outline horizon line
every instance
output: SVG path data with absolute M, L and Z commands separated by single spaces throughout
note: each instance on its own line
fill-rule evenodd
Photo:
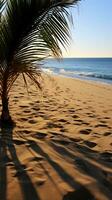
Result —
M 84 58 L 86 59 L 89 58 L 87 59 L 92 58 L 95 59 L 93 58 L 104 59 L 112 59 L 112 57 L 64 57 L 64 56 L 60 58 L 59 59 L 68 58 Z M 48 57 L 52 59 L 57 59 L 57 58 L 52 57 Z

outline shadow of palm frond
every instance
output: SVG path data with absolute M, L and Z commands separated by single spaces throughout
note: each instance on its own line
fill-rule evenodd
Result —
M 52 158 L 50 158 L 50 157 L 37 143 L 33 141 L 30 141 L 29 144 L 30 144 L 30 148 L 38 154 L 45 158 L 49 163 L 55 170 L 59 175 L 62 179 L 64 181 L 70 185 L 70 186 L 74 188 L 78 188 L 80 187 L 79 183 L 78 183 L 72 178 L 73 177 L 69 175 L 56 161 L 52 160 Z
M 36 200 L 40 200 L 40 197 L 39 197 L 35 188 L 28 174 L 25 170 L 25 166 L 21 164 L 21 163 L 17 155 L 16 150 L 14 143 L 14 141 L 12 137 L 13 129 L 11 128 L 7 129 L 3 129 L 1 130 L 0 147 L 0 183 L 0 195 L 1 199 L 6 200 L 7 198 L 7 176 L 6 169 L 9 163 L 12 162 L 14 165 L 16 171 L 15 178 L 16 176 L 18 180 L 20 185 L 23 197 L 24 200 L 32 200 L 30 199 Z M 8 157 L 7 153 L 9 154 L 11 158 Z
M 65 196 L 64 194 L 63 200 L 95 200 L 92 194 L 83 186 L 81 188 L 75 191 L 71 192 L 68 192 Z
M 5 142 L 2 138 L 2 134 L 0 132 L 0 195 L 1 199 L 2 199 L 6 200 L 7 192 L 7 172 L 6 159 L 7 151 Z
M 108 182 L 108 172 L 112 177 L 112 163 L 110 167 L 109 164 L 110 164 L 109 162 L 107 166 L 105 162 L 103 165 L 103 160 L 102 162 L 99 158 L 99 156 L 102 156 L 102 154 L 98 156 L 96 151 L 90 149 L 90 152 L 89 149 L 81 145 L 77 144 L 76 143 L 76 147 L 74 143 L 74 148 L 73 147 L 71 149 L 68 145 L 67 148 L 64 146 L 60 145 L 53 142 L 50 142 L 49 144 L 58 154 L 62 156 L 66 159 L 67 157 L 72 159 L 74 162 L 74 167 L 82 174 L 84 174 L 90 177 L 94 178 L 94 179 L 98 185 L 101 185 L 101 189 L 99 186 L 99 189 L 104 196 L 108 197 L 108 199 L 111 199 L 112 184 L 109 180 Z M 69 195 L 63 200 L 67 199 L 71 200 L 72 198 L 73 197 L 68 198 L 69 196 Z M 76 198 L 78 193 L 74 193 L 73 196 L 75 200 L 75 196 L 76 196 Z M 98 158 L 95 158 L 95 155 L 97 155 Z M 83 187 L 80 188 L 84 189 Z M 74 151 L 72 150 L 74 149 Z M 79 157 L 78 155 L 79 153 Z M 78 199 L 80 199 L 79 197 Z M 112 157 L 112 154 L 111 155 Z M 84 200 L 84 197 L 83 198 Z
M 112 183 L 108 180 L 108 176 L 112 174 L 112 165 L 109 160 L 110 153 L 108 156 L 108 162 L 104 162 L 104 161 L 98 158 L 105 156 L 92 149 L 86 148 L 84 145 L 76 143 L 76 142 L 61 144 L 55 141 L 50 140 L 50 141 L 47 140 L 41 141 L 43 145 L 41 147 L 41 145 L 38 141 L 28 140 L 28 138 L 24 138 L 27 144 L 26 146 L 30 152 L 35 156 L 36 154 L 40 156 L 41 160 L 45 159 L 49 165 L 53 168 L 62 180 L 74 190 L 73 192 L 68 192 L 63 198 L 63 200 L 72 200 L 76 199 L 80 200 L 96 200 L 96 194 L 90 189 L 95 186 L 89 185 L 84 185 L 78 180 L 73 177 L 66 169 L 63 164 L 71 159 L 72 165 L 73 170 L 77 172 L 81 175 L 86 176 L 93 180 L 97 186 L 98 191 L 107 199 L 111 199 Z M 25 169 L 25 165 L 22 164 L 18 158 L 15 146 L 15 142 L 13 138 L 12 139 L 12 135 L 13 129 L 2 129 L 0 137 L 0 182 L 3 184 L 0 184 L 0 195 L 3 200 L 7 200 L 7 166 L 12 162 L 15 168 L 16 172 L 15 176 L 18 180 L 21 188 L 24 200 L 31 200 L 29 199 L 37 200 L 41 200 L 32 182 L 28 173 Z M 63 197 L 61 189 L 50 174 L 45 164 L 37 159 L 37 161 L 40 165 L 46 175 L 51 181 L 58 190 Z M 46 147 L 47 144 L 50 148 L 52 152 L 56 155 L 57 159 L 59 156 L 60 160 L 59 163 L 51 153 L 50 155 Z M 45 150 L 43 147 L 45 144 Z M 62 159 L 62 163 L 60 162 Z
M 29 147 L 35 152 L 45 158 L 47 161 L 58 174 L 61 179 L 74 189 L 76 190 L 75 193 L 75 195 L 72 194 L 73 198 L 69 197 L 71 196 L 65 195 L 63 200 L 67 199 L 68 200 L 78 200 L 76 199 L 80 200 L 82 198 L 83 195 L 84 199 L 83 197 L 84 200 L 90 199 L 88 200 L 93 200 L 94 197 L 93 196 L 90 191 L 81 184 L 78 182 L 66 171 L 64 169 L 60 164 L 51 158 L 37 143 L 33 141 L 30 141 L 29 143 Z M 82 194 L 82 196 L 81 196 L 80 192 L 82 192 L 83 190 L 84 194 Z M 62 152 L 61 152 L 59 153 L 64 153 Z M 55 150 L 57 153 L 56 149 Z M 77 198 L 74 198 L 75 197 Z

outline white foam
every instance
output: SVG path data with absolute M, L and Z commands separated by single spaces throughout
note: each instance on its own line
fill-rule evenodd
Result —
M 48 74 L 53 74 L 53 71 L 50 69 L 46 68 L 42 68 L 42 71 Z

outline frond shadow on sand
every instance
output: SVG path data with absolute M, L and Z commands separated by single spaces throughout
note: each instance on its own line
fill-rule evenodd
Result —
M 2 200 L 6 200 L 7 198 L 7 184 L 8 186 L 7 177 L 7 168 L 10 163 L 14 163 L 12 165 L 14 164 L 14 167 L 16 171 L 16 177 L 18 178 L 19 184 L 21 188 L 23 197 L 24 200 L 29 200 L 33 199 L 36 200 L 40 200 L 40 199 L 27 172 L 24 168 L 24 165 L 22 165 L 17 155 L 16 150 L 13 139 L 13 128 L 9 128 L 5 129 L 3 128 L 1 129 L 0 138 L 0 196 Z

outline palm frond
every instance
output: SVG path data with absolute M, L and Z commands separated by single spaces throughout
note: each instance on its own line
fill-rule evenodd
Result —
M 7 92 L 8 94 L 14 82 L 20 74 L 23 74 L 23 78 L 25 82 L 25 73 L 40 89 L 40 82 L 39 77 L 40 79 L 41 73 L 40 64 L 42 60 L 49 56 L 62 57 L 61 46 L 66 47 L 69 43 L 70 34 L 69 31 L 68 19 L 70 15 L 67 9 L 70 5 L 76 4 L 79 0 L 35 0 L 6 0 L 5 13 L 3 16 L 2 22 L 0 26 L 0 78 L 1 92 L 2 94 L 3 83 L 6 79 L 7 83 Z M 38 66 L 36 67 L 32 64 L 36 61 L 38 61 Z
M 1 12 L 6 1 L 7 0 L 0 0 L 0 14 Z

